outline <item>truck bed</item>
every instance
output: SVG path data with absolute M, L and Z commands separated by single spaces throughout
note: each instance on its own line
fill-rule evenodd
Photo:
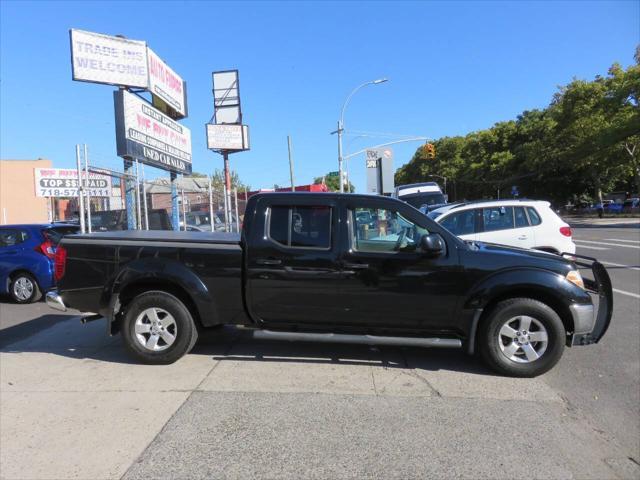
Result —
M 115 231 L 68 235 L 65 239 L 77 241 L 90 240 L 98 241 L 101 240 L 118 242 L 119 241 L 144 242 L 166 242 L 189 243 L 217 244 L 224 245 L 240 245 L 240 234 L 236 233 L 212 232 L 159 231 L 155 230 L 144 231 L 132 230 L 126 230 L 124 231 Z

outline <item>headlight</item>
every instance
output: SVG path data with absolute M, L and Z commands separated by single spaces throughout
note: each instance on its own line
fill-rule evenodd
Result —
M 572 270 L 566 275 L 566 279 L 572 283 L 583 289 L 585 288 L 583 280 L 580 273 L 576 270 Z

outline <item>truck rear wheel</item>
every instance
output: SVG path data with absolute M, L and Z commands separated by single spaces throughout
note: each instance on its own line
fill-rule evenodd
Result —
M 558 362 L 562 355 L 566 336 L 565 328 L 558 314 L 549 306 L 539 301 L 528 298 L 513 298 L 498 303 L 484 320 L 480 327 L 478 340 L 481 356 L 489 367 L 503 375 L 518 377 L 534 377 L 548 371 Z
M 128 351 L 139 360 L 148 364 L 169 364 L 175 362 L 190 351 L 196 343 L 198 337 L 197 328 L 189 311 L 183 303 L 175 296 L 163 291 L 148 291 L 137 296 L 127 305 L 122 327 L 122 332 L 124 344 Z

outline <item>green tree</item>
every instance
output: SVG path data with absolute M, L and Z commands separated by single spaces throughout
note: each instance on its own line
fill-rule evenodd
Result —
M 336 192 L 340 190 L 339 176 L 329 176 L 328 174 L 322 177 L 318 177 L 314 178 L 314 184 L 321 184 L 323 183 L 327 185 L 329 191 Z M 355 192 L 355 188 L 351 182 L 349 182 L 350 192 L 353 193 Z M 344 191 L 349 191 L 345 182 Z
M 418 148 L 410 161 L 396 171 L 396 185 L 432 180 L 432 175 L 447 176 L 449 199 L 469 199 L 493 197 L 514 185 L 518 185 L 522 194 L 532 198 L 545 198 L 559 203 L 574 198 L 597 197 L 604 191 L 640 189 L 640 45 L 635 54 L 636 64 L 625 69 L 615 63 L 604 76 L 598 76 L 591 81 L 575 79 L 557 91 L 547 108 L 522 112 L 516 119 L 497 123 L 490 128 L 455 137 L 446 137 L 432 141 L 436 149 L 436 158 L 428 158 L 423 148 Z
M 219 169 L 215 169 L 211 177 L 211 181 L 213 189 L 217 191 L 221 191 L 224 189 L 225 181 L 224 171 Z M 231 170 L 230 174 L 231 178 L 231 185 L 232 189 L 238 188 L 238 191 L 251 190 L 251 187 L 243 182 L 241 180 L 237 172 Z

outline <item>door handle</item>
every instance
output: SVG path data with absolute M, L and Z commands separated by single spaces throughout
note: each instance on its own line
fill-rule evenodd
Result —
M 342 267 L 349 269 L 356 270 L 360 269 L 360 270 L 369 268 L 369 264 L 363 263 L 358 263 L 344 262 Z
M 526 235 L 522 235 L 517 238 L 520 240 L 526 240 L 528 237 Z
M 283 262 L 279 259 L 257 259 L 256 262 L 259 265 L 279 265 Z

